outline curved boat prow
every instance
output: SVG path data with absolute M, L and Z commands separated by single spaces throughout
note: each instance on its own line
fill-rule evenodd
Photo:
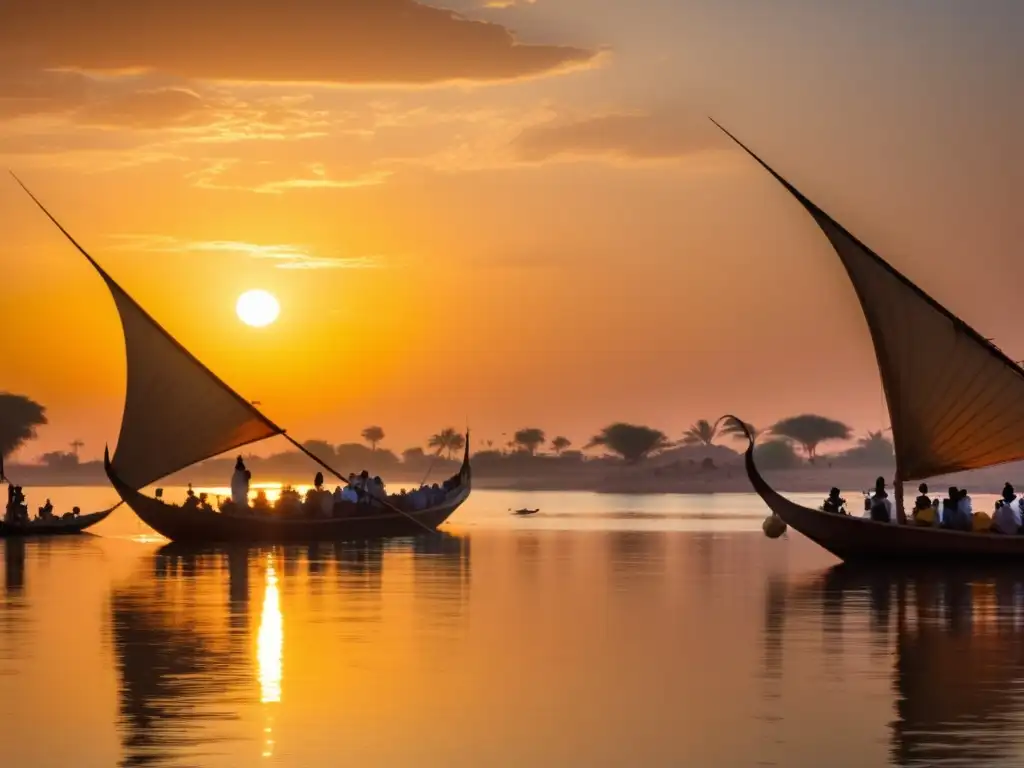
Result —
M 762 499 L 773 513 L 783 519 L 787 524 L 791 524 L 786 518 L 786 513 L 793 504 L 782 496 L 771 487 L 757 469 L 754 458 L 755 439 L 748 426 L 744 421 L 733 415 L 727 414 L 718 421 L 730 420 L 739 426 L 748 441 L 748 447 L 744 454 L 746 471 L 749 479 L 755 491 Z

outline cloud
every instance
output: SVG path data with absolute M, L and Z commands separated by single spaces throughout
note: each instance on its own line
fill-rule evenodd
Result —
M 126 234 L 113 236 L 119 242 L 115 250 L 138 251 L 152 253 L 178 253 L 187 252 L 211 255 L 216 254 L 241 255 L 256 259 L 277 261 L 275 266 L 280 269 L 363 269 L 380 267 L 378 258 L 368 256 L 350 257 L 328 257 L 315 255 L 305 246 L 290 244 L 258 244 L 240 241 L 190 241 L 163 235 Z
M 213 117 L 213 107 L 194 91 L 182 88 L 160 88 L 149 90 L 141 90 L 117 95 L 87 104 L 75 112 L 74 118 L 78 123 L 108 127 L 157 128 L 178 125 L 200 124 L 209 122 Z
M 559 157 L 600 157 L 646 161 L 679 158 L 720 147 L 710 124 L 689 113 L 677 111 L 646 113 L 624 113 L 610 114 L 571 121 L 554 121 L 525 128 L 512 142 L 512 148 L 518 158 L 528 162 L 537 162 Z
M 547 74 L 592 63 L 597 52 L 569 46 L 520 44 L 505 26 L 474 20 L 410 0 L 293 0 L 287 4 L 276 0 L 183 0 L 161 3 L 115 0 L 72 2 L 65 0 L 5 0 L 0 6 L 0 49 L 8 59 L 36 68 L 122 73 L 152 71 L 187 79 L 274 82 L 310 82 L 340 84 L 431 84 L 458 81 L 500 81 Z
M 392 173 L 383 169 L 360 170 L 344 175 L 333 175 L 320 163 L 307 163 L 297 167 L 292 162 L 267 160 L 251 162 L 243 162 L 237 159 L 220 159 L 208 164 L 200 170 L 189 175 L 195 185 L 202 189 L 247 191 L 263 194 L 280 194 L 288 190 L 305 189 L 346 189 L 373 186 L 383 183 Z

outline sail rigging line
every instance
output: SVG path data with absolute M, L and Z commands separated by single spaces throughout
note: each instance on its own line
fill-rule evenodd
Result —
M 195 458 L 180 466 L 174 468 L 159 477 L 153 478 L 153 482 L 196 463 L 275 435 L 282 435 L 294 445 L 321 466 L 343 481 L 348 481 L 339 472 L 308 450 L 262 413 L 255 406 L 229 386 L 193 355 L 136 302 L 99 264 L 60 223 L 13 172 L 9 171 L 11 175 L 39 208 L 97 271 L 113 292 L 122 297 L 172 345 L 175 349 L 213 381 L 222 391 L 227 393 L 243 406 L 246 412 L 258 418 L 269 431 L 241 441 L 235 441 L 229 448 Z M 430 533 L 438 532 L 385 500 L 376 499 L 385 507 L 404 516 Z M 114 462 L 118 456 L 115 449 Z
M 348 483 L 348 479 L 317 456 L 306 448 L 300 443 L 285 432 L 282 433 L 284 437 L 306 455 L 343 482 Z M 433 534 L 439 533 L 438 529 L 429 527 L 418 519 L 387 501 L 386 499 L 374 498 L 374 501 L 377 501 L 390 510 L 402 515 L 419 526 L 429 533 Z
M 798 200 L 826 236 L 850 278 L 870 332 L 888 406 L 895 447 L 898 475 L 901 480 L 919 479 L 1024 460 L 1024 370 L 995 345 L 905 277 L 810 200 L 721 125 L 712 119 L 713 123 L 765 169 Z

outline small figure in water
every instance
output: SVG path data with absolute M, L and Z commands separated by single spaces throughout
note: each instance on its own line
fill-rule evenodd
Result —
M 231 482 L 231 493 L 232 501 L 237 508 L 248 508 L 248 497 L 251 474 L 247 469 L 241 456 L 238 456 Z
M 995 532 L 1011 535 L 1017 534 L 1022 524 L 1021 510 L 1013 486 L 1007 482 L 1004 486 L 1001 499 L 996 502 L 991 528 Z
M 845 508 L 846 500 L 840 496 L 840 490 L 836 487 L 831 488 L 828 496 L 822 506 L 822 510 L 829 513 L 838 514 L 847 514 Z

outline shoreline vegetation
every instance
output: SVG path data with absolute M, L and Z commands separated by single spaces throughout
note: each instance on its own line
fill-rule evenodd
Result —
M 747 440 L 739 423 L 698 420 L 675 439 L 652 427 L 618 422 L 603 428 L 578 450 L 567 436 L 548 436 L 542 428 L 521 428 L 499 446 L 492 440 L 474 440 L 471 453 L 474 486 L 479 489 L 535 491 L 581 491 L 628 494 L 695 494 L 752 492 L 741 455 Z M 747 424 L 756 441 L 755 453 L 759 468 L 777 490 L 792 493 L 825 493 L 833 485 L 848 493 L 870 488 L 879 475 L 890 485 L 895 469 L 893 445 L 884 432 L 873 432 L 856 439 L 850 426 L 822 416 L 806 414 L 787 418 L 763 430 Z M 409 447 L 399 454 L 380 445 L 387 437 L 380 425 L 362 429 L 363 443 L 332 444 L 322 440 L 305 441 L 304 447 L 344 475 L 365 470 L 395 487 L 437 482 L 458 471 L 466 438 L 453 428 L 443 429 L 426 440 L 426 447 Z M 71 450 L 45 453 L 34 463 L 7 464 L 6 473 L 14 482 L 27 486 L 100 486 L 108 484 L 101 460 L 81 461 L 78 454 L 84 444 L 79 439 L 70 443 Z M 36 428 L 47 423 L 44 407 L 24 396 L 0 392 L 0 455 L 5 457 L 36 436 Z M 241 449 L 255 482 L 310 483 L 318 467 L 298 450 L 262 457 Z M 929 480 L 930 486 L 938 491 L 953 484 L 980 493 L 998 493 L 1005 481 L 1023 485 L 1024 462 Z M 225 486 L 230 480 L 236 453 L 207 460 L 162 479 L 159 486 Z M 827 454 L 817 450 L 828 442 L 843 442 L 851 447 Z M 916 493 L 917 482 L 907 484 L 905 495 Z M 331 487 L 342 481 L 328 476 L 325 483 Z

